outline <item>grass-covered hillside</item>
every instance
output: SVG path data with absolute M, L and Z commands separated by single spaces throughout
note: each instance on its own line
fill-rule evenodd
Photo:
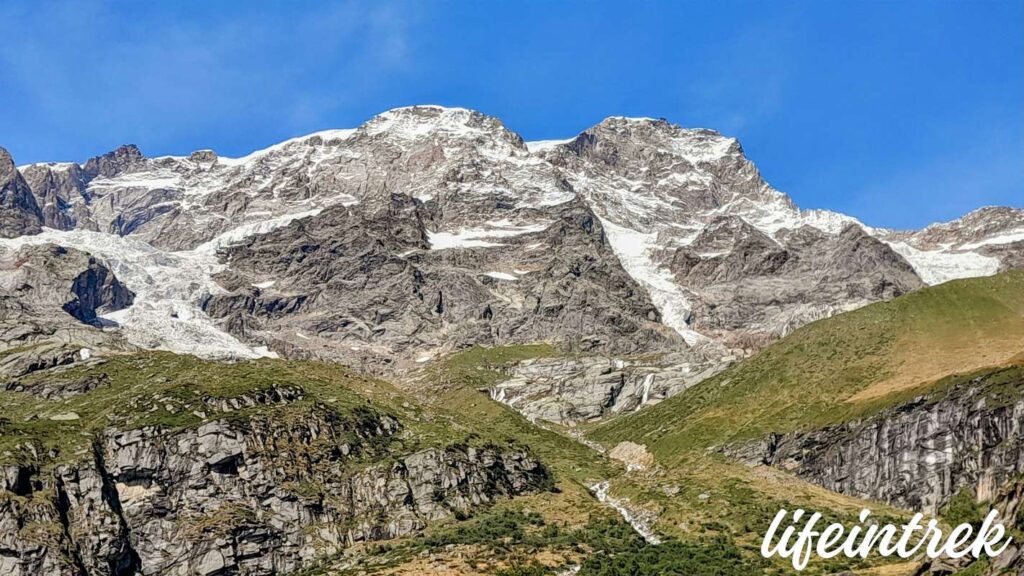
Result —
M 592 438 L 610 445 L 626 439 L 645 444 L 662 464 L 678 463 L 710 448 L 735 440 L 816 427 L 870 413 L 928 390 L 950 375 L 1013 362 L 1024 352 L 1024 272 L 1014 271 L 990 277 L 949 282 L 805 326 L 764 351 L 681 394 L 635 414 L 605 424 L 592 431 Z
M 255 416 L 279 419 L 304 417 L 311 409 L 356 418 L 362 409 L 395 416 L 408 425 L 401 439 L 405 451 L 462 440 L 471 431 L 423 417 L 422 410 L 385 382 L 360 375 L 344 368 L 309 362 L 287 362 L 268 360 L 234 363 L 221 363 L 165 352 L 146 352 L 94 360 L 84 365 L 36 372 L 7 383 L 0 393 L 0 462 L 20 463 L 31 459 L 42 465 L 72 461 L 87 455 L 95 438 L 107 428 L 127 430 L 156 425 L 169 429 L 194 427 L 211 420 L 222 419 L 245 421 Z
M 532 423 L 512 409 L 488 398 L 481 391 L 508 377 L 505 368 L 524 359 L 558 356 L 563 352 L 548 344 L 489 348 L 473 348 L 457 353 L 428 368 L 415 386 L 432 409 L 458 415 L 459 420 L 487 430 L 493 435 L 517 439 L 530 447 L 554 471 L 561 492 L 517 499 L 498 507 L 522 509 L 523 504 L 544 516 L 547 524 L 533 531 L 557 534 L 542 552 L 521 553 L 537 544 L 537 536 L 527 529 L 521 546 L 502 539 L 507 576 L 557 574 L 531 565 L 532 556 L 546 557 L 555 549 L 582 564 L 581 575 L 630 574 L 640 576 L 669 574 L 702 575 L 789 574 L 791 569 L 783 561 L 764 561 L 758 553 L 759 537 L 779 508 L 809 507 L 825 512 L 830 519 L 852 520 L 865 502 L 831 492 L 772 470 L 754 470 L 716 458 L 704 459 L 682 469 L 660 468 L 634 473 L 573 438 L 574 431 L 551 424 Z M 606 506 L 597 506 L 587 487 L 600 480 L 610 480 L 614 496 L 627 500 L 636 510 L 647 510 L 657 518 L 654 528 L 667 542 L 658 546 L 647 545 L 635 535 L 627 539 L 604 540 Z M 854 562 L 846 558 L 813 562 L 804 574 L 821 575 L 853 570 L 858 574 L 881 574 L 878 559 Z M 476 553 L 467 553 L 468 558 L 495 547 L 490 538 L 480 536 Z M 876 512 L 883 516 L 900 512 L 876 505 Z M 484 516 L 477 521 L 487 526 L 493 520 Z M 553 532 L 551 525 L 562 526 L 562 532 Z M 401 549 L 389 549 L 389 554 L 398 554 Z

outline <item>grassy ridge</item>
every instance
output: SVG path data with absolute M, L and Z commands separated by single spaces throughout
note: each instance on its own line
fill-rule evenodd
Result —
M 658 405 L 593 429 L 592 438 L 610 444 L 626 439 L 645 443 L 662 464 L 681 463 L 694 453 L 730 441 L 826 425 L 870 413 L 923 392 L 944 376 L 1007 363 L 1024 349 L 1024 272 L 1016 271 L 989 277 L 951 282 L 807 325 L 754 357 Z
M 149 426 L 162 426 L 170 429 L 196 427 L 209 420 L 228 419 L 244 423 L 254 415 L 279 419 L 304 418 L 312 410 L 331 411 L 346 417 L 356 418 L 363 409 L 397 417 L 404 425 L 399 447 L 403 452 L 464 441 L 476 437 L 491 439 L 486 429 L 480 431 L 450 418 L 440 418 L 424 409 L 422 405 L 387 382 L 367 377 L 342 367 L 314 362 L 263 360 L 225 364 L 166 352 L 148 352 L 110 357 L 94 364 L 39 372 L 23 377 L 17 385 L 26 389 L 91 381 L 95 386 L 87 392 L 64 399 L 47 399 L 22 391 L 0 391 L 0 463 L 33 460 L 42 465 L 89 458 L 93 440 L 110 426 L 125 430 Z M 219 413 L 214 407 L 220 399 L 238 399 L 274 387 L 301 391 L 301 399 L 282 403 L 257 404 Z

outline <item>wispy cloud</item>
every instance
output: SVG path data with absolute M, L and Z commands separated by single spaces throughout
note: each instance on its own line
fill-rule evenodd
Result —
M 1024 138 L 1021 131 L 1024 126 L 999 122 L 980 111 L 968 125 L 976 127 L 971 132 L 936 126 L 935 136 L 947 139 L 942 153 L 918 159 L 886 173 L 876 173 L 867 185 L 837 198 L 836 206 L 860 217 L 870 224 L 884 226 L 921 226 L 934 222 L 951 220 L 979 207 L 979 198 L 985 198 L 985 204 L 1024 207 Z
M 294 13 L 269 17 L 259 12 L 260 6 L 233 14 L 204 14 L 205 5 L 117 4 L 92 0 L 72 0 L 35 6 L 19 3 L 0 3 L 0 16 L 12 30 L 32 31 L 8 36 L 0 46 L 0 92 L 18 92 L 21 100 L 29 101 L 41 131 L 51 137 L 74 137 L 91 131 L 167 141 L 213 121 L 256 126 L 273 118 L 279 129 L 317 127 L 324 116 L 366 87 L 363 78 L 379 76 L 408 67 L 406 33 L 409 10 L 398 11 L 392 4 L 355 2 L 296 4 Z M 147 10 L 168 12 L 141 18 L 133 12 Z
M 794 14 L 780 13 L 769 19 L 738 26 L 734 33 L 724 36 L 703 51 L 707 58 L 702 64 L 703 74 L 691 80 L 686 87 L 687 100 L 694 108 L 694 115 L 713 119 L 714 127 L 726 133 L 736 134 L 781 110 L 785 104 L 794 54 L 800 48 L 797 42 L 803 24 Z

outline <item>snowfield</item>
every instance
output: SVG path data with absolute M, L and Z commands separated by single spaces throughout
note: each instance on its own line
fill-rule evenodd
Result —
M 457 248 L 491 247 L 506 245 L 492 240 L 496 239 L 507 238 L 543 231 L 553 222 L 540 222 L 532 224 L 518 225 L 503 220 L 484 222 L 482 228 L 470 228 L 449 232 L 428 232 L 428 240 L 432 250 L 439 250 Z
M 951 280 L 992 275 L 998 272 L 1000 260 L 971 252 L 952 252 L 945 250 L 921 251 L 903 242 L 889 242 L 890 247 L 906 259 L 925 283 L 929 285 L 937 285 Z
M 690 313 L 690 304 L 685 292 L 671 277 L 671 273 L 655 264 L 651 257 L 651 251 L 657 247 L 657 233 L 644 234 L 618 225 L 610 221 L 602 219 L 601 221 L 613 250 L 627 272 L 639 283 L 646 288 L 653 303 L 661 313 L 663 323 L 678 332 L 688 344 L 693 345 L 707 341 L 706 337 L 690 328 L 687 319 Z
M 143 348 L 165 350 L 211 358 L 252 358 L 277 356 L 263 346 L 249 346 L 224 331 L 198 306 L 208 295 L 224 292 L 211 277 L 226 267 L 217 261 L 215 250 L 255 234 L 267 232 L 297 219 L 314 215 L 306 213 L 277 217 L 258 224 L 245 225 L 230 231 L 194 250 L 173 252 L 160 250 L 143 241 L 111 234 L 82 230 L 62 231 L 46 229 L 40 234 L 0 240 L 0 249 L 6 252 L 17 251 L 21 246 L 55 244 L 89 253 L 101 259 L 121 282 L 136 294 L 134 304 L 126 309 L 100 316 L 120 326 L 129 342 Z

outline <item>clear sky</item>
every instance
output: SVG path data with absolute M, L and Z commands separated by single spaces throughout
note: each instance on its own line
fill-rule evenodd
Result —
M 528 140 L 569 137 L 611 115 L 663 117 L 687 127 L 709 127 L 739 138 L 766 178 L 805 207 L 838 209 L 876 226 L 917 227 L 989 204 L 1024 206 L 1024 0 L 984 1 L 633 2 L 491 2 L 487 1 L 355 2 L 47 2 L 0 0 L 0 16 L 5 32 L 0 43 L 0 142 L 21 163 L 48 160 L 82 160 L 125 143 L 136 143 L 146 155 L 183 154 L 205 147 L 233 157 L 312 130 L 355 126 L 376 113 L 395 106 L 425 103 L 470 107 L 497 116 Z

